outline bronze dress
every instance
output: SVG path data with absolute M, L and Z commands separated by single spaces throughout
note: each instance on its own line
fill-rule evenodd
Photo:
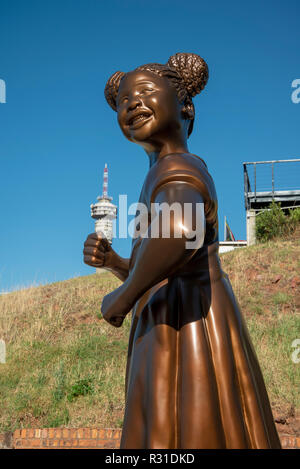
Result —
M 170 277 L 147 291 L 134 306 L 129 343 L 126 385 L 126 403 L 121 448 L 171 449 L 232 448 L 281 448 L 261 371 L 244 321 L 227 275 L 222 270 L 218 254 L 218 234 L 217 199 L 213 181 L 203 160 L 196 156 L 188 154 L 172 154 L 164 157 L 150 168 L 141 192 L 140 201 L 147 205 L 150 214 L 150 205 L 160 187 L 170 181 L 184 181 L 197 188 L 203 197 L 206 220 L 206 232 L 204 244 L 184 266 Z M 133 243 L 130 261 L 130 270 L 134 264 L 141 239 L 135 239 Z

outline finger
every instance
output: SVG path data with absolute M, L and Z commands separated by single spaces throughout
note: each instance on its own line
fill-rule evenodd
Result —
M 88 237 L 85 242 L 84 245 L 84 246 L 88 246 L 97 247 L 101 244 L 101 239 L 95 238 L 90 238 Z
M 99 244 L 96 245 L 104 252 L 106 252 L 111 249 L 110 243 L 108 242 L 107 238 L 103 237 L 98 239 L 99 243 Z
M 86 255 L 88 256 L 84 256 L 84 263 L 93 267 L 103 267 L 103 261 L 92 256 Z
M 93 240 L 89 240 L 84 243 L 84 248 L 89 247 L 97 250 L 102 252 L 103 253 L 107 252 L 107 250 L 102 244 L 102 240 L 98 240 L 92 239 Z
M 104 246 L 103 247 L 105 250 L 106 251 L 110 249 L 111 249 L 110 243 L 108 242 L 107 238 L 103 237 L 101 240 L 101 242 L 100 246 Z
M 107 240 L 105 236 L 102 232 L 95 232 L 90 234 L 89 234 L 86 239 L 86 241 L 92 240 L 96 241 Z
M 100 250 L 97 248 L 90 246 L 85 246 L 83 250 L 84 255 L 91 256 L 95 257 L 96 258 L 100 258 L 98 259 L 104 260 L 104 253 Z
M 85 253 L 83 257 L 85 263 L 99 264 L 104 267 L 105 261 L 104 257 L 99 256 L 95 256 L 91 254 Z
M 88 237 L 85 242 L 84 245 L 84 246 L 95 247 L 104 252 L 109 251 L 107 250 L 111 249 L 109 244 L 106 238 L 90 237 Z
M 104 248 L 102 241 L 104 240 L 101 240 L 99 245 L 96 247 L 103 253 L 107 252 L 106 251 L 105 246 Z
M 102 236 L 98 233 L 94 233 L 96 232 L 89 234 L 86 239 L 86 241 L 91 240 L 101 240 L 102 238 Z

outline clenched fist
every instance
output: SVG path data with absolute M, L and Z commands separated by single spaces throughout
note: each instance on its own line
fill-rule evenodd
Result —
M 84 256 L 84 262 L 93 267 L 100 268 L 104 268 L 113 272 L 118 278 L 124 282 L 123 285 L 104 297 L 101 308 L 104 319 L 114 326 L 119 328 L 122 324 L 124 319 L 134 304 L 133 296 L 129 291 L 127 279 L 129 272 L 129 259 L 123 259 L 112 249 L 108 241 L 99 233 L 92 233 L 87 238 L 84 244 L 84 248 L 83 252 Z
M 84 248 L 83 252 L 84 256 L 84 262 L 88 265 L 98 268 L 103 268 L 112 269 L 115 267 L 118 260 L 118 256 L 112 248 L 106 238 L 102 237 L 101 233 L 91 233 L 87 238 L 84 244 Z
M 132 307 L 134 302 L 132 300 L 128 291 L 126 280 L 120 287 L 115 290 L 104 297 L 102 302 L 101 311 L 104 319 L 112 325 L 119 328 L 122 324 L 126 316 L 129 312 Z

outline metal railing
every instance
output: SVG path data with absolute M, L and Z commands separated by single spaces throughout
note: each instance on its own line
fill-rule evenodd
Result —
M 250 203 L 250 199 L 256 203 L 258 196 L 268 194 L 273 200 L 276 194 L 278 196 L 288 193 L 292 194 L 295 192 L 300 194 L 300 158 L 295 159 L 277 160 L 266 161 L 246 162 L 243 163 L 244 180 L 244 189 L 245 205 L 246 209 L 249 209 Z M 298 163 L 295 165 L 286 165 L 284 172 L 281 165 L 281 171 L 275 175 L 275 168 L 277 164 L 285 164 L 288 163 Z M 266 169 L 267 168 L 271 169 L 271 174 L 267 174 Z M 264 168 L 264 171 L 261 171 L 257 168 Z M 250 174 L 250 168 L 252 169 L 251 174 Z M 264 166 L 257 166 L 259 165 L 266 165 Z

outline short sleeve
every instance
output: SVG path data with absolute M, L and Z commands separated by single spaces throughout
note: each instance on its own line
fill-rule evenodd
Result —
M 207 224 L 214 224 L 217 217 L 217 198 L 213 181 L 207 170 L 206 166 L 200 158 L 192 157 L 187 158 L 182 156 L 172 155 L 172 157 L 166 157 L 156 165 L 155 169 L 150 176 L 147 189 L 148 196 L 147 198 L 150 203 L 153 203 L 158 192 L 164 185 L 170 182 L 184 182 L 193 186 L 201 195 L 204 201 L 204 210 Z

